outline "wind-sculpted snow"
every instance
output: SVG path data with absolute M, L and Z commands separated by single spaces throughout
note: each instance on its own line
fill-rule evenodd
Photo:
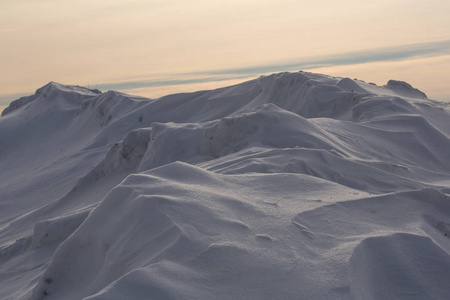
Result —
M 437 245 L 428 237 L 403 233 L 397 233 L 387 236 L 371 237 L 364 240 L 355 249 L 350 261 L 351 282 L 356 286 L 352 291 L 354 298 L 359 299 L 388 299 L 393 297 L 397 299 L 445 299 L 450 294 L 450 288 L 447 283 L 448 269 L 450 265 L 449 254 Z
M 263 146 L 273 148 L 293 148 L 298 147 L 320 149 L 332 149 L 340 147 L 321 129 L 300 116 L 281 109 L 272 104 L 267 104 L 261 107 L 218 120 L 201 123 L 153 123 L 151 141 L 139 170 L 149 169 L 175 161 L 208 160 L 228 155 L 252 146 Z
M 36 94 L 13 101 L 0 120 L 0 299 L 388 299 L 446 299 L 450 292 L 446 279 L 450 274 L 450 155 L 450 108 L 448 104 L 427 99 L 425 94 L 402 81 L 392 80 L 382 87 L 354 79 L 299 72 L 275 74 L 221 89 L 149 99 L 111 91 L 103 93 L 97 90 L 51 83 L 37 90 Z
M 253 175 L 241 176 L 218 175 L 181 163 L 174 163 L 143 173 L 130 176 L 107 196 L 82 225 L 55 253 L 53 260 L 34 293 L 34 299 L 46 293 L 49 299 L 79 299 L 97 292 L 112 282 L 119 280 L 124 275 L 136 269 L 144 271 L 148 275 L 149 285 L 146 295 L 166 294 L 176 298 L 183 297 L 202 299 L 213 297 L 215 293 L 226 295 L 230 282 L 235 285 L 228 296 L 232 298 L 247 294 L 259 298 L 274 297 L 278 294 L 292 297 L 299 293 L 307 295 L 300 286 L 290 291 L 280 291 L 286 280 L 293 283 L 306 276 L 305 268 L 295 262 L 306 249 L 302 244 L 302 234 L 299 239 L 297 228 L 290 220 L 294 213 L 320 206 L 322 201 L 332 201 L 334 194 L 345 194 L 350 200 L 367 194 L 304 175 L 284 174 Z M 190 289 L 171 289 L 183 278 L 190 278 Z M 211 283 L 216 282 L 216 290 L 208 290 L 199 282 L 206 279 Z M 303 186 L 309 190 L 299 195 L 291 189 L 295 186 Z M 253 287 L 260 280 L 273 283 L 265 288 Z M 299 259 L 309 264 L 313 253 Z M 153 269 L 161 274 L 160 278 L 152 278 Z M 289 280 L 283 273 L 289 270 L 292 274 Z M 311 198 L 319 191 L 322 199 Z M 44 281 L 48 278 L 53 279 L 50 285 Z M 155 285 L 154 281 L 161 281 L 161 286 Z M 311 295 L 320 291 L 310 291 Z M 73 267 L 66 265 L 70 261 Z M 60 273 L 67 267 L 67 272 Z
M 35 102 L 47 102 L 44 98 L 48 98 L 48 101 L 56 101 L 57 104 L 60 105 L 70 104 L 70 102 L 78 103 L 82 99 L 87 96 L 87 97 L 100 95 L 102 93 L 98 90 L 94 89 L 90 89 L 78 86 L 66 86 L 53 82 L 49 83 L 36 91 L 35 95 L 23 97 L 14 101 L 2 112 L 2 116 L 10 113 L 38 99 L 40 99 Z M 38 108 L 33 108 L 35 114 Z

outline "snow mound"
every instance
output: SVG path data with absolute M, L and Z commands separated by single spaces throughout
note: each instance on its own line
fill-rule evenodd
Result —
M 367 283 L 375 290 L 381 286 L 369 275 L 359 276 L 360 269 L 371 270 L 373 265 L 379 264 L 375 274 L 381 278 L 391 264 L 381 265 L 378 261 L 395 260 L 397 254 L 384 251 L 372 258 L 378 249 L 386 248 L 383 240 L 374 240 L 380 245 L 373 249 L 368 234 L 378 235 L 388 230 L 407 231 L 427 225 L 422 216 L 424 212 L 450 208 L 447 196 L 432 189 L 370 197 L 366 194 L 302 174 L 268 174 L 222 175 L 211 173 L 184 163 L 172 163 L 150 171 L 130 176 L 113 190 L 78 229 L 57 251 L 35 290 L 33 300 L 46 293 L 47 299 L 78 299 L 91 295 L 90 299 L 119 299 L 125 295 L 130 299 L 145 299 L 150 295 L 157 295 L 163 299 L 198 299 L 218 297 L 272 299 L 276 297 L 289 298 L 319 298 L 332 295 L 350 297 L 366 290 Z M 447 274 L 448 254 L 430 241 L 425 245 L 421 239 L 408 246 L 415 255 L 397 270 L 399 277 L 407 273 L 413 267 L 424 290 L 431 289 L 428 295 L 442 295 L 448 289 L 443 283 Z M 437 260 L 427 269 L 418 269 L 414 257 L 426 254 L 430 259 L 438 252 Z M 408 287 L 392 282 L 384 295 L 394 296 Z M 408 276 L 402 276 L 403 284 L 417 284 L 408 280 Z M 432 272 L 434 265 L 442 264 L 437 274 Z M 415 244 L 423 244 L 418 250 L 413 249 Z M 408 217 L 398 218 L 399 211 Z M 428 259 L 423 257 L 421 263 L 426 264 Z
M 261 107 L 218 120 L 212 122 L 183 124 L 175 123 L 152 123 L 152 131 L 151 142 L 139 168 L 140 171 L 149 169 L 175 161 L 203 161 L 228 155 L 249 147 L 258 146 L 281 148 L 293 148 L 297 147 L 308 148 L 331 149 L 335 146 L 333 141 L 321 129 L 300 116 L 287 112 L 272 104 L 267 104 Z
M 353 93 L 342 89 L 337 86 L 339 79 L 323 76 L 312 75 L 299 72 L 294 74 L 286 73 L 276 74 L 269 76 L 260 78 L 257 83 L 262 89 L 262 93 L 245 107 L 258 104 L 272 103 L 283 109 L 293 112 L 306 118 L 323 117 L 329 117 L 338 118 L 342 116 L 351 109 L 353 102 Z
M 352 296 L 356 299 L 446 299 L 450 292 L 450 288 L 447 284 L 448 269 L 450 268 L 450 259 L 449 254 L 439 247 L 428 237 L 402 233 L 398 233 L 387 236 L 371 237 L 363 240 L 355 249 L 350 260 L 350 274 Z
M 353 80 L 349 78 L 344 78 L 340 80 L 339 80 L 336 85 L 342 89 L 348 91 L 352 92 L 365 94 L 369 93 L 369 91 L 363 88 L 365 87 L 357 83 L 359 82 Z
M 403 190 L 419 189 L 425 185 L 424 181 L 417 178 L 403 165 L 372 163 L 350 159 L 340 154 L 335 150 L 298 148 L 289 149 L 248 148 L 226 157 L 199 164 L 202 168 L 218 173 L 229 174 L 241 174 L 253 172 L 262 173 L 298 173 L 317 177 L 349 187 L 377 194 Z
M 300 246 L 302 237 L 289 219 L 289 214 L 319 205 L 314 203 L 303 203 L 312 193 L 320 191 L 325 201 L 334 194 L 349 190 L 343 187 L 303 175 L 286 174 L 235 176 L 218 175 L 183 163 L 172 163 L 145 173 L 131 175 L 108 195 L 71 237 L 59 247 L 53 259 L 33 293 L 32 299 L 39 299 L 43 294 L 48 299 L 78 299 L 100 292 L 100 299 L 117 298 L 131 288 L 127 283 L 131 280 L 135 289 L 146 291 L 137 295 L 129 295 L 130 299 L 144 299 L 150 295 L 165 295 L 169 297 L 194 299 L 224 295 L 232 292 L 231 297 L 246 295 L 263 299 L 269 299 L 281 294 L 287 296 L 320 294 L 320 290 L 305 291 L 301 286 L 291 290 L 281 291 L 287 281 L 293 283 L 306 275 L 306 271 L 295 265 L 297 255 L 306 250 L 305 246 Z M 291 194 L 289 186 L 306 186 L 310 191 L 301 196 Z M 131 278 L 142 278 L 146 284 L 141 286 Z M 276 207 L 274 200 L 280 197 L 286 199 Z M 272 282 L 271 286 L 261 287 L 258 282 Z M 353 190 L 354 194 L 350 198 L 364 195 Z M 190 279 L 188 284 L 182 282 L 187 275 Z M 214 291 L 206 287 L 212 284 L 216 286 Z M 231 196 L 229 190 L 239 191 Z M 228 286 L 232 283 L 235 288 L 231 291 Z M 291 274 L 288 278 L 285 274 L 289 269 Z M 311 259 L 315 256 L 311 253 L 307 255 Z M 290 249 L 298 248 L 292 254 Z M 273 253 L 283 254 L 275 257 Z
M 409 84 L 403 81 L 391 80 L 390 79 L 385 87 L 393 91 L 399 95 L 401 96 L 426 99 L 427 98 L 426 94 L 419 90 L 415 88 L 414 88 Z

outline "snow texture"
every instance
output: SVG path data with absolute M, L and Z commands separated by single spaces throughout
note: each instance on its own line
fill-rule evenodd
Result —
M 13 101 L 0 118 L 0 299 L 130 300 L 161 299 L 448 299 L 450 268 L 450 108 L 448 104 L 427 99 L 426 95 L 405 82 L 392 80 L 383 87 L 353 79 L 300 72 L 275 74 L 221 89 L 147 99 L 111 91 L 105 92 L 51 82 L 32 95 Z

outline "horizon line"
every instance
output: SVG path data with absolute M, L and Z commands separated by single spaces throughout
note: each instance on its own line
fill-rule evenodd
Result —
M 173 79 L 169 80 L 165 79 L 147 80 L 123 81 L 93 84 L 97 89 L 104 91 L 109 90 L 129 90 L 141 88 L 173 86 L 200 83 L 219 82 L 229 80 L 245 79 L 270 73 L 297 71 L 304 69 L 314 69 L 323 67 L 353 65 L 376 62 L 399 61 L 422 57 L 434 57 L 442 55 L 450 55 L 450 40 L 442 40 L 442 41 L 423 43 L 410 44 L 393 47 L 387 47 L 370 50 L 364 50 L 332 55 L 326 55 L 286 61 L 275 64 L 275 63 L 256 66 L 224 69 L 184 73 L 172 74 Z M 31 95 L 26 93 L 0 95 L 0 105 L 7 105 L 12 101 L 24 96 Z M 192 77 L 187 79 L 184 77 Z

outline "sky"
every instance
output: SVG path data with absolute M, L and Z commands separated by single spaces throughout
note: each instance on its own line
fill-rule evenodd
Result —
M 337 1 L 269 0 L 216 0 L 212 1 L 150 0 L 76 0 L 0 0 L 0 108 L 21 96 L 33 94 L 36 89 L 51 81 L 97 88 L 104 91 L 113 90 L 154 98 L 167 94 L 222 87 L 276 72 L 304 70 L 342 77 L 356 78 L 383 85 L 390 79 L 403 80 L 426 93 L 430 99 L 450 101 L 450 0 L 380 0 L 376 1 L 346 0 Z

